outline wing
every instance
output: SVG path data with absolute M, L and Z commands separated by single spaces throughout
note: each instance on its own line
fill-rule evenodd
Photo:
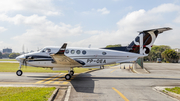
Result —
M 65 65 L 78 66 L 83 66 L 81 64 L 70 58 L 64 55 L 64 53 L 66 49 L 67 43 L 64 43 L 62 47 L 61 47 L 57 53 L 49 55 L 54 59 L 55 62 L 53 63 L 62 64 L 60 65 Z

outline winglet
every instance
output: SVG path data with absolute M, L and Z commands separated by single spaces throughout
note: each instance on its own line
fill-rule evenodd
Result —
M 67 42 L 66 44 L 65 42 L 56 54 L 64 54 L 65 51 L 67 46 Z

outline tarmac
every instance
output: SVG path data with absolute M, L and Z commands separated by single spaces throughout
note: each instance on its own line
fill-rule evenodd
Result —
M 123 64 L 111 67 L 105 67 L 105 69 L 101 69 L 94 71 L 90 71 L 85 73 L 77 74 L 76 72 L 72 79 L 68 81 L 64 79 L 64 73 L 24 73 L 21 77 L 17 77 L 15 73 L 1 72 L 0 75 L 0 86 L 54 86 L 58 89 L 53 93 L 52 97 L 54 101 L 112 101 L 142 101 L 146 100 L 151 101 L 160 101 L 158 100 L 167 101 L 172 101 L 173 99 L 162 94 L 157 92 L 158 91 L 152 90 L 156 87 L 180 86 L 180 64 L 175 64 L 155 63 L 145 63 L 144 66 L 146 70 L 132 64 Z

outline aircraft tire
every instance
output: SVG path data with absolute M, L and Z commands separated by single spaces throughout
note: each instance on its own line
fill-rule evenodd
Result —
M 74 71 L 70 71 L 70 73 L 73 77 L 74 74 Z
M 70 80 L 71 79 L 71 75 L 70 74 L 66 74 L 65 77 L 66 80 Z
M 20 76 L 24 73 L 20 70 L 17 70 L 16 74 L 18 75 L 16 76 Z

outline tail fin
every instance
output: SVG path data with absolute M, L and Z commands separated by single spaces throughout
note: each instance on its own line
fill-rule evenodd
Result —
M 172 30 L 172 28 L 166 27 L 162 28 L 153 29 L 149 30 L 139 31 L 139 35 L 135 38 L 135 40 L 131 42 L 129 46 L 127 46 L 127 50 L 125 51 L 127 51 L 140 54 L 144 55 L 148 55 L 152 47 L 152 46 L 154 43 L 158 35 L 159 34 L 164 32 L 165 31 Z

